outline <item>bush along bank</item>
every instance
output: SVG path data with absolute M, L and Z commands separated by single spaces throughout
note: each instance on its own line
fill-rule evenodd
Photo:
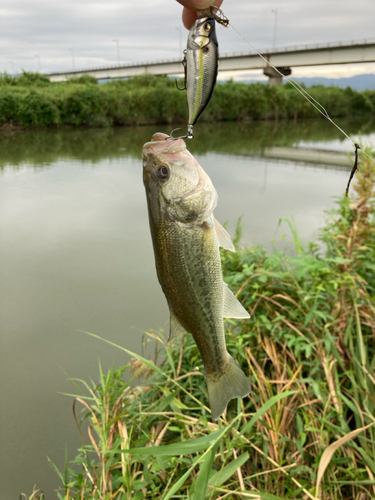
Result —
M 176 88 L 174 79 L 145 75 L 124 80 L 116 80 L 99 85 L 93 77 L 85 76 L 74 78 L 62 83 L 51 83 L 48 78 L 38 74 L 26 72 L 16 78 L 5 74 L 0 77 L 0 126 L 6 124 L 41 127 L 70 125 L 100 127 L 118 125 L 132 125 L 186 123 L 188 111 L 185 92 L 179 92 Z M 322 116 L 290 84 L 286 83 L 280 87 L 273 87 L 260 83 L 247 84 L 230 81 L 216 86 L 212 99 L 200 121 L 222 121 L 245 120 L 314 118 Z M 350 88 L 343 89 L 319 85 L 308 88 L 311 95 L 327 110 L 331 117 L 344 117 L 371 115 L 375 113 L 375 91 L 368 90 L 360 92 L 355 91 Z
M 147 338 L 156 341 L 155 355 L 147 359 L 135 354 L 130 364 L 117 371 L 100 372 L 100 381 L 95 387 L 79 380 L 80 394 L 75 397 L 74 413 L 86 440 L 72 462 L 66 462 L 65 471 L 60 471 L 52 464 L 62 483 L 58 495 L 58 499 L 161 499 L 188 498 L 196 500 L 227 498 L 278 500 L 284 499 L 369 500 L 375 496 L 375 389 L 375 227 L 374 166 L 366 160 L 362 162 L 356 178 L 354 199 L 342 197 L 320 234 L 326 250 L 320 255 L 316 246 L 301 247 L 296 231 L 291 224 L 296 244 L 296 256 L 287 256 L 283 252 L 267 253 L 262 247 L 244 248 L 235 253 L 221 251 L 225 280 L 251 314 L 250 321 L 226 321 L 228 349 L 249 376 L 253 390 L 248 398 L 232 401 L 222 419 L 213 423 L 207 406 L 206 385 L 199 353 L 190 335 L 180 338 L 168 346 L 163 340 L 163 334 L 148 333 Z M 128 369 L 134 378 L 125 382 L 123 376 Z M 41 491 L 35 491 L 30 498 L 43 498 Z M 235 240 L 237 247 L 241 232 L 238 225 Z

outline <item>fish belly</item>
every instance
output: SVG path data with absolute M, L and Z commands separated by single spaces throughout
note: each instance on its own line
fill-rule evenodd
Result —
M 230 400 L 237 397 L 245 397 L 250 391 L 249 381 L 238 364 L 228 353 L 226 348 L 223 318 L 223 284 L 219 246 L 214 228 L 197 227 L 187 224 L 171 223 L 162 225 L 154 235 L 156 241 L 154 245 L 157 273 L 171 312 L 186 331 L 192 333 L 202 358 L 205 370 L 212 417 L 215 421 L 221 416 Z
M 198 347 L 207 373 L 220 372 L 222 366 L 226 364 L 228 356 L 226 349 L 222 311 L 223 297 L 223 283 L 219 248 L 214 227 L 209 227 L 205 224 L 199 225 L 175 222 L 163 224 L 158 230 L 158 240 L 162 242 L 155 253 L 157 273 L 161 285 L 171 311 L 186 331 L 193 334 L 194 339 Z

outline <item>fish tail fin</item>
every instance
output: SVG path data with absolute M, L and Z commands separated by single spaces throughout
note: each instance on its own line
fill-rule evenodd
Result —
M 250 392 L 250 382 L 236 361 L 228 354 L 229 361 L 224 371 L 219 378 L 207 376 L 207 382 L 208 392 L 212 416 L 213 420 L 218 420 L 224 411 L 229 401 L 234 398 L 247 396 Z

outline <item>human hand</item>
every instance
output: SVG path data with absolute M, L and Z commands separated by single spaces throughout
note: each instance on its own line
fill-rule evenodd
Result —
M 176 0 L 184 6 L 182 17 L 183 23 L 185 27 L 189 30 L 193 25 L 197 18 L 197 11 L 204 10 L 209 8 L 213 5 L 219 8 L 223 2 L 223 0 L 214 0 L 214 2 L 211 0 Z

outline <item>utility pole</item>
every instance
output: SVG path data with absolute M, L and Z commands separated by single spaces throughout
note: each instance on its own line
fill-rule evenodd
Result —
M 73 71 L 75 71 L 75 63 L 74 48 L 72 47 L 68 49 L 71 51 L 72 55 L 72 61 Z
M 40 74 L 41 70 L 41 67 L 40 56 L 38 55 L 33 56 L 38 59 L 38 71 Z
M 182 30 L 181 26 L 179 27 L 174 28 L 179 31 L 179 56 L 181 56 L 182 52 Z
M 274 9 L 272 11 L 275 15 L 274 29 L 273 38 L 273 49 L 275 49 L 276 45 L 276 40 L 277 24 L 278 8 Z
M 119 39 L 117 38 L 112 40 L 115 42 L 116 42 L 117 48 L 117 53 L 118 65 L 119 67 L 121 63 L 120 62 L 120 56 Z

